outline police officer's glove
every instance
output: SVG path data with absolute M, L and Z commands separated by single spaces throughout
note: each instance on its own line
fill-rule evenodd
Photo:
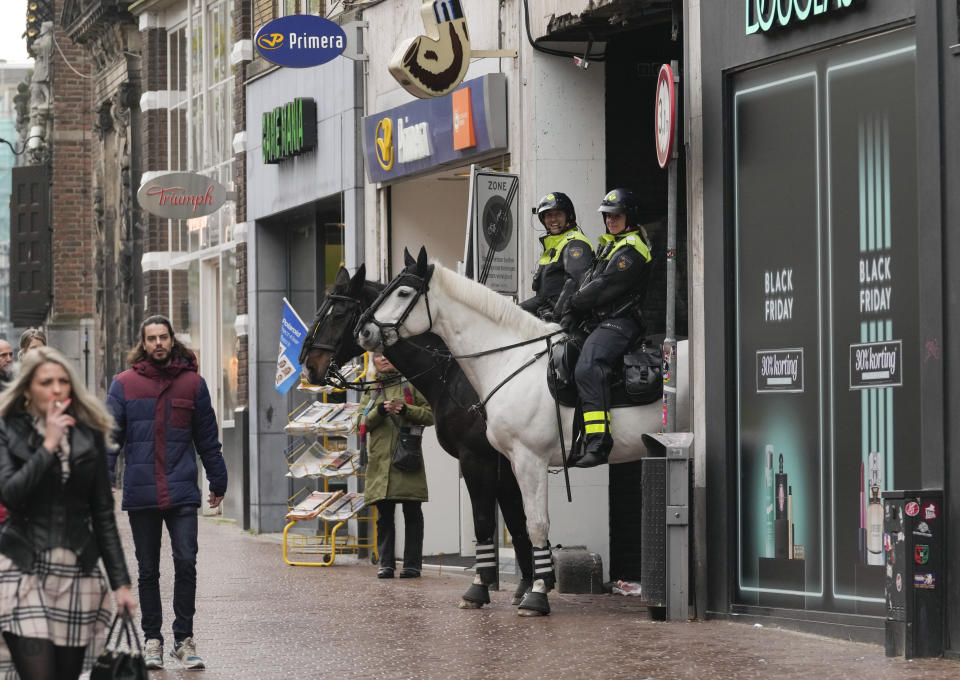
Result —
M 561 327 L 565 332 L 569 333 L 577 327 L 579 319 L 574 313 L 566 313 L 561 318 L 559 323 Z

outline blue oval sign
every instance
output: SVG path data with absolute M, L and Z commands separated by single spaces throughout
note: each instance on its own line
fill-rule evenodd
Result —
M 268 60 L 282 66 L 301 68 L 315 66 L 331 61 L 342 53 L 346 46 L 346 35 L 342 28 L 334 22 L 322 17 L 313 15 L 291 15 L 274 20 L 265 25 L 257 32 L 255 43 L 261 55 Z

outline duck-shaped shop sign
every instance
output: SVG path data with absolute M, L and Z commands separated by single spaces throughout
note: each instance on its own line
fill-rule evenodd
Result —
M 421 5 L 421 16 L 426 33 L 402 41 L 395 50 L 388 66 L 388 70 L 404 89 L 416 97 L 423 99 L 443 96 L 451 92 L 461 83 L 467 72 L 471 58 L 496 57 L 517 57 L 517 50 L 472 50 L 466 19 L 459 0 L 424 0 Z

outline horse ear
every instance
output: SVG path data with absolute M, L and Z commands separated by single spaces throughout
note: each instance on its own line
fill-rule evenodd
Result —
M 353 297 L 358 297 L 363 288 L 366 280 L 365 271 L 365 263 L 362 263 L 358 268 L 354 276 L 351 278 L 349 288 L 349 294 Z
M 407 248 L 405 246 L 404 251 L 404 262 L 405 268 L 415 264 L 416 262 L 412 256 Z
M 421 246 L 420 252 L 419 252 L 417 260 L 417 269 L 420 274 L 422 274 L 426 272 L 428 264 L 428 258 L 426 250 L 424 246 Z
M 336 276 L 334 284 L 336 286 L 344 286 L 350 282 L 350 276 L 348 270 L 343 266 L 341 266 Z

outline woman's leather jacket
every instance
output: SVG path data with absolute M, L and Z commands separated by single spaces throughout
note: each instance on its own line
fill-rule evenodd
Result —
M 62 482 L 59 458 L 42 446 L 42 438 L 27 413 L 20 410 L 0 419 L 0 501 L 9 509 L 9 517 L 0 530 L 0 552 L 8 557 L 25 573 L 33 573 L 36 553 L 56 547 L 68 548 L 75 553 L 83 573 L 91 573 L 102 556 L 110 584 L 113 589 L 130 583 L 114 514 L 114 504 L 108 478 L 105 446 L 102 434 L 81 423 L 69 430 L 70 473 L 66 483 Z

